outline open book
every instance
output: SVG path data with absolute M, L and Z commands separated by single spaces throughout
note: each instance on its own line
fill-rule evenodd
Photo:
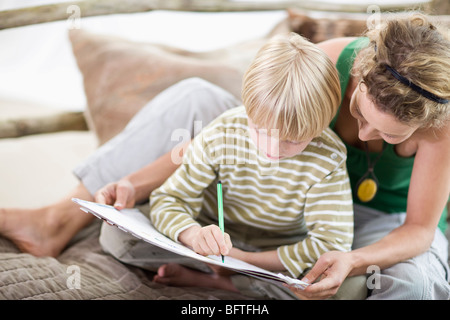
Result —
M 155 229 L 148 218 L 137 209 L 128 209 L 118 210 L 111 206 L 100 204 L 79 199 L 73 197 L 72 201 L 78 204 L 83 211 L 90 213 L 103 220 L 134 236 L 151 244 L 172 252 L 210 264 L 221 266 L 235 271 L 241 273 L 277 284 L 286 283 L 304 289 L 308 284 L 298 279 L 292 278 L 279 273 L 274 273 L 255 266 L 234 258 L 226 256 L 223 263 L 221 257 L 215 256 L 202 256 L 185 246 L 170 239 Z

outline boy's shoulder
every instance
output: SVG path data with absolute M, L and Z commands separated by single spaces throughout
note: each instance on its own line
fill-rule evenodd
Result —
M 205 129 L 214 130 L 225 130 L 231 126 L 236 126 L 240 127 L 248 125 L 246 111 L 244 106 L 239 106 L 230 109 L 224 112 L 210 123 Z
M 219 116 L 218 119 L 222 119 L 222 121 L 227 121 L 225 122 L 232 121 L 238 121 L 241 119 L 247 119 L 247 116 L 245 108 L 242 104 L 241 106 L 235 107 L 232 108 L 226 111 Z
M 314 148 L 316 152 L 319 152 L 321 156 L 327 157 L 338 165 L 346 161 L 347 155 L 347 150 L 344 144 L 337 134 L 330 128 L 326 128 L 319 137 L 314 138 L 309 145 Z

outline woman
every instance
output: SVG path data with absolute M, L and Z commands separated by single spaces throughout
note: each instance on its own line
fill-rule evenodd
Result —
M 450 131 L 449 114 L 450 82 L 448 76 L 450 69 L 450 43 L 442 34 L 421 15 L 416 14 L 404 19 L 391 19 L 378 29 L 370 31 L 366 39 L 338 39 L 322 43 L 321 47 L 337 62 L 337 67 L 341 75 L 341 89 L 344 97 L 341 108 L 331 125 L 347 146 L 348 156 L 347 164 L 354 194 L 355 212 L 355 238 L 352 252 L 344 253 L 330 252 L 322 256 L 306 277 L 311 283 L 322 275 L 323 279 L 303 292 L 294 290 L 301 298 L 331 296 L 346 276 L 366 273 L 371 265 L 383 270 L 377 279 L 370 298 L 377 299 L 421 299 L 430 298 L 450 299 L 447 272 L 446 242 L 441 234 L 445 229 L 445 206 L 448 200 L 450 187 Z M 371 194 L 362 194 L 364 178 L 379 179 L 378 193 L 370 200 Z M 431 284 L 437 285 L 434 291 L 429 291 Z M 436 230 L 438 223 L 441 228 Z
M 450 72 L 450 48 L 449 39 L 428 22 L 424 15 L 414 14 L 407 17 L 396 17 L 369 33 L 369 40 L 344 38 L 321 43 L 320 47 L 336 62 L 341 78 L 343 100 L 332 127 L 348 147 L 348 168 L 354 193 L 355 211 L 355 231 L 354 250 L 348 253 L 329 252 L 323 255 L 303 280 L 311 282 L 319 280 L 304 291 L 291 289 L 300 299 L 327 298 L 335 294 L 347 276 L 367 274 L 368 270 L 383 270 L 369 285 L 372 299 L 448 299 L 450 295 L 446 249 L 448 244 L 437 226 L 448 200 L 450 185 L 450 169 L 447 164 L 450 157 L 450 86 L 448 76 Z M 225 110 L 238 104 L 229 94 L 218 88 L 203 82 L 187 80 L 165 91 L 142 110 L 120 135 L 101 148 L 76 171 L 82 182 L 69 197 L 51 206 L 34 210 L 0 210 L 0 233 L 14 241 L 22 250 L 37 255 L 57 255 L 78 231 L 92 220 L 69 201 L 73 197 L 94 200 L 112 204 L 120 208 L 148 199 L 149 193 L 163 182 L 176 167 L 169 152 L 175 143 L 153 133 L 168 132 L 184 124 L 185 129 L 191 129 L 195 118 L 208 122 Z M 159 119 L 170 114 L 170 121 L 149 123 L 154 117 L 156 105 L 167 107 Z M 176 283 L 176 272 L 158 275 L 160 282 Z M 154 125 L 158 126 L 149 133 L 144 132 Z M 166 152 L 165 156 L 156 160 L 156 156 Z M 122 158 L 125 150 L 128 157 Z M 370 193 L 376 189 L 376 196 Z M 153 136 L 155 141 L 147 141 Z

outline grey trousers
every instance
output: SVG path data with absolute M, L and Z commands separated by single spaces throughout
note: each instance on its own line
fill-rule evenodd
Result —
M 377 300 L 450 300 L 450 294 L 448 256 L 448 242 L 442 231 L 436 228 L 435 237 L 430 248 L 425 253 L 397 264 L 389 268 L 382 270 L 379 275 L 371 275 L 372 281 L 367 281 L 372 290 L 368 299 Z M 402 225 L 406 217 L 406 213 L 392 214 L 388 214 L 369 208 L 359 205 L 355 205 L 355 231 L 353 249 L 364 247 L 378 241 L 394 229 Z M 374 268 L 370 273 L 377 271 L 375 265 Z
M 107 183 L 116 181 L 150 163 L 180 143 L 180 136 L 176 132 L 189 132 L 191 138 L 200 129 L 226 110 L 241 104 L 232 95 L 218 87 L 198 78 L 192 78 L 180 82 L 162 92 L 149 103 L 133 118 L 122 132 L 101 147 L 74 170 L 75 174 L 92 194 Z M 438 229 L 431 249 L 420 256 L 401 263 L 382 271 L 371 293 L 370 299 L 449 299 L 447 252 L 448 243 Z M 149 261 L 144 252 L 150 252 L 148 243 L 139 244 L 137 239 L 123 238 L 126 234 L 118 230 L 104 227 L 100 239 L 101 243 L 105 250 L 124 262 L 133 264 L 146 268 L 153 269 L 162 262 L 174 261 L 164 256 L 161 262 Z M 355 213 L 355 234 L 354 247 L 360 247 L 375 242 L 403 222 L 402 215 L 389 215 L 366 208 L 357 206 Z M 277 288 L 262 281 L 244 276 L 237 276 L 233 282 L 239 286 L 242 293 L 259 298 L 263 297 L 281 299 L 294 299 L 291 293 Z M 365 276 L 349 278 L 341 288 L 338 297 L 345 299 L 361 299 L 366 293 L 367 289 Z M 192 266 L 193 261 L 181 263 L 207 272 L 208 268 L 204 266 Z M 193 125 L 200 120 L 200 126 Z

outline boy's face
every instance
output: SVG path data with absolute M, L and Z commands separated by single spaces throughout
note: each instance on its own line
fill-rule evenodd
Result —
M 250 130 L 250 136 L 253 141 L 260 152 L 264 154 L 268 159 L 272 161 L 276 161 L 285 158 L 289 158 L 301 153 L 311 141 L 312 138 L 307 140 L 301 141 L 296 141 L 280 140 L 278 137 L 278 130 L 272 129 L 258 128 L 248 117 L 248 123 Z

